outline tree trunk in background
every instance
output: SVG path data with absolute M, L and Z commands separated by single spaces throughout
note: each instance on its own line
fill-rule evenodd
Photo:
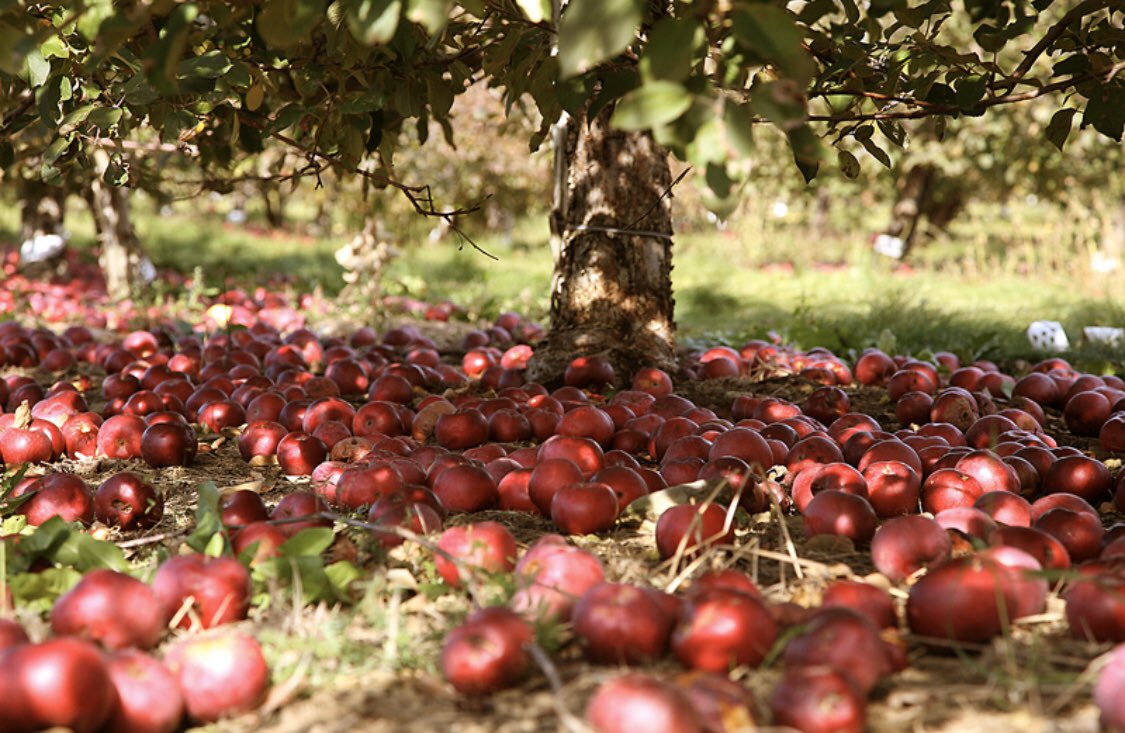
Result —
M 128 192 L 124 189 L 107 184 L 102 178 L 109 157 L 103 150 L 95 150 L 95 170 L 86 193 L 97 231 L 97 240 L 100 246 L 99 263 L 106 281 L 107 293 L 111 300 L 121 300 L 130 296 L 133 287 L 139 280 L 138 274 L 142 251 L 131 220 Z
M 280 205 L 275 206 L 271 195 L 275 189 L 268 182 L 262 181 L 258 183 L 258 190 L 264 207 L 264 211 L 267 222 L 271 229 L 282 229 L 285 225 L 285 219 L 280 209 Z
M 930 164 L 915 165 L 905 172 L 898 184 L 896 201 L 892 210 L 891 220 L 884 234 L 901 239 L 903 243 L 903 259 L 908 254 L 918 231 L 920 220 L 926 211 L 934 182 L 935 170 Z
M 672 183 L 667 154 L 649 135 L 611 129 L 608 108 L 587 124 L 584 114 L 568 121 L 556 152 L 569 162 L 564 186 L 558 186 L 551 218 L 555 264 L 551 296 L 550 333 L 536 351 L 527 378 L 544 384 L 557 381 L 573 358 L 601 353 L 611 359 L 620 381 L 626 380 L 639 365 L 674 369 L 675 329 L 671 280 L 672 258 L 671 198 L 665 195 Z
M 65 204 L 65 191 L 62 187 L 51 186 L 40 181 L 19 179 L 19 195 L 21 218 L 20 242 L 26 241 L 42 235 L 61 234 L 62 230 Z
M 1102 223 L 1102 233 L 1099 244 L 1099 250 L 1107 272 L 1119 269 L 1125 256 L 1125 198 L 1107 202 L 1103 210 Z

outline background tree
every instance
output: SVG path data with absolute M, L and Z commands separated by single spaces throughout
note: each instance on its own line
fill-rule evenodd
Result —
M 542 118 L 529 143 L 536 149 L 553 134 L 562 161 L 582 164 L 557 167 L 553 220 L 558 242 L 550 340 L 540 352 L 539 378 L 549 378 L 575 352 L 607 352 L 625 369 L 638 362 L 667 363 L 674 345 L 668 151 L 695 167 L 706 204 L 721 215 L 732 211 L 752 170 L 755 125 L 768 122 L 784 131 L 796 165 L 806 179 L 815 177 L 831 145 L 844 175 L 855 176 L 864 154 L 889 165 L 888 147 L 903 147 L 917 120 L 977 117 L 1007 105 L 1052 96 L 1062 105 L 1046 128 L 1050 139 L 1062 139 L 1075 122 L 1120 141 L 1125 118 L 1121 5 L 1113 0 L 1085 0 L 1065 7 L 1046 0 L 969 0 L 962 5 L 936 0 L 912 6 L 903 0 L 815 0 L 801 4 L 746 0 L 726 2 L 642 2 L 638 0 L 572 0 L 559 9 L 542 0 L 453 2 L 437 0 L 281 0 L 177 3 L 18 2 L 0 9 L 0 83 L 3 89 L 3 162 L 35 167 L 43 181 L 56 181 L 69 166 L 98 170 L 108 186 L 137 186 L 162 172 L 133 159 L 176 150 L 212 180 L 231 174 L 243 159 L 277 143 L 292 148 L 296 162 L 272 176 L 283 181 L 337 170 L 401 192 L 416 212 L 456 223 L 473 205 L 440 208 L 427 187 L 396 167 L 395 154 L 410 127 L 424 143 L 432 121 L 452 140 L 452 99 L 476 82 L 501 88 L 509 106 L 530 97 Z

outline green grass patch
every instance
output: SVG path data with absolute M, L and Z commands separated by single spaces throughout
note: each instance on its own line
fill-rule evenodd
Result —
M 845 355 L 875 344 L 913 354 L 949 349 L 966 359 L 989 358 L 1006 362 L 1034 357 L 1024 333 L 1030 321 L 1059 320 L 1077 345 L 1083 325 L 1125 326 L 1125 305 L 1115 294 L 1114 274 L 1099 275 L 1082 266 L 1089 240 L 1079 222 L 1067 230 L 1065 218 L 1027 217 L 1023 229 L 985 206 L 957 224 L 949 238 L 920 247 L 909 268 L 898 268 L 869 250 L 867 233 L 831 231 L 819 236 L 799 222 L 779 222 L 748 216 L 725 231 L 706 228 L 678 235 L 673 276 L 681 341 L 734 343 L 775 333 L 801 348 L 823 346 Z M 155 264 L 189 273 L 199 266 L 209 287 L 255 286 L 283 274 L 299 289 L 321 288 L 330 295 L 343 285 L 333 254 L 351 235 L 313 237 L 226 222 L 223 209 L 202 212 L 203 203 L 182 204 L 163 214 L 141 200 L 135 207 L 137 228 Z M 488 319 L 507 309 L 545 320 L 550 301 L 551 265 L 545 219 L 523 219 L 510 234 L 481 237 L 477 244 L 498 258 L 491 260 L 453 233 L 438 241 L 397 242 L 401 254 L 386 271 L 384 291 L 434 301 L 448 299 L 464 307 L 470 319 Z M 1087 369 L 1104 371 L 1121 366 L 1122 348 L 1079 344 L 1077 357 Z M 93 246 L 93 228 L 87 213 L 75 204 L 67 220 L 77 247 Z M 10 211 L 0 219 L 0 235 L 12 241 L 16 221 Z

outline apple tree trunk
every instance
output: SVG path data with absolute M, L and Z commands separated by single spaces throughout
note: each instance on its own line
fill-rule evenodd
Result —
M 86 192 L 87 200 L 96 226 L 97 238 L 100 247 L 99 264 L 105 278 L 107 294 L 111 300 L 122 300 L 130 296 L 134 287 L 140 282 L 139 272 L 142 255 L 142 250 L 132 222 L 129 198 L 127 190 L 106 183 L 102 175 L 108 159 L 103 150 L 95 153 L 96 168 Z
M 902 258 L 906 257 L 915 241 L 921 220 L 929 206 L 936 172 L 932 165 L 922 164 L 913 166 L 905 172 L 898 185 L 896 200 L 892 210 L 891 220 L 884 232 L 889 235 L 903 240 Z
M 604 110 L 590 121 L 583 115 L 565 119 L 556 130 L 556 156 L 562 156 L 556 168 L 555 200 L 551 217 L 554 272 L 552 283 L 549 332 L 529 367 L 528 378 L 543 383 L 557 382 L 573 358 L 597 354 L 609 358 L 620 382 L 626 380 L 640 365 L 674 369 L 675 329 L 671 278 L 672 262 L 671 176 L 667 153 L 649 134 L 616 130 L 609 125 L 610 110 Z
M 37 180 L 19 179 L 19 190 L 21 225 L 20 241 L 27 241 L 43 235 L 62 234 L 65 200 L 65 190 L 61 187 L 49 185 Z

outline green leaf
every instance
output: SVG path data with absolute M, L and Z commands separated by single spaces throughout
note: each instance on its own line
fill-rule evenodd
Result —
M 1077 53 L 1062 60 L 1055 64 L 1052 70 L 1052 76 L 1067 76 L 1081 74 L 1087 72 L 1090 68 L 1091 64 L 1090 59 L 1085 53 Z
M 454 92 L 447 81 L 441 77 L 435 75 L 431 75 L 426 79 L 430 107 L 433 113 L 437 116 L 441 116 L 448 115 L 454 101 Z
M 87 42 L 94 43 L 103 22 L 114 15 L 113 0 L 88 0 L 84 4 L 84 12 L 79 17 L 76 24 L 79 33 Z
M 1000 30 L 989 24 L 982 24 L 974 31 L 973 35 L 976 40 L 984 50 L 991 53 L 1000 51 L 1006 44 L 1008 40 L 1007 36 Z
M 219 508 L 220 496 L 214 481 L 208 481 L 198 485 L 198 491 L 196 518 L 196 527 L 186 541 L 189 547 L 199 552 L 205 552 L 209 549 L 213 549 L 212 545 L 217 537 L 220 544 L 224 542 L 223 527 Z
M 0 140 L 0 169 L 7 169 L 14 164 L 14 149 L 11 143 L 6 140 Z
M 303 556 L 318 557 L 331 546 L 335 537 L 335 531 L 330 527 L 311 527 L 302 530 L 282 544 L 279 548 L 280 553 L 286 557 L 298 557 Z
M 25 61 L 27 74 L 26 75 L 28 83 L 31 88 L 37 88 L 43 85 L 50 74 L 51 64 L 37 48 L 26 56 Z
M 750 91 L 750 107 L 756 114 L 771 121 L 783 130 L 795 129 L 804 123 L 807 115 L 807 101 L 802 88 L 788 78 L 777 81 L 767 81 L 755 83 Z
M 50 610 L 57 598 L 73 588 L 82 578 L 82 573 L 72 568 L 56 568 L 52 567 L 36 573 L 20 573 L 7 578 L 7 584 L 20 608 L 29 613 L 44 613 Z
M 747 104 L 735 104 L 728 99 L 724 106 L 724 126 L 728 145 L 736 153 L 747 158 L 753 155 L 754 151 L 753 134 L 753 112 Z
M 286 48 L 307 40 L 312 31 L 325 18 L 325 0 L 266 0 L 257 17 L 257 28 L 263 39 L 272 47 Z
M 887 168 L 891 168 L 891 161 L 887 153 L 879 147 L 869 138 L 859 140 L 868 153 L 874 157 Z
M 72 138 L 69 135 L 56 138 L 45 150 L 43 156 L 43 164 L 48 165 L 52 165 L 62 157 L 69 149 L 72 143 Z
M 562 16 L 558 33 L 558 52 L 561 76 L 565 78 L 581 73 L 624 51 L 635 38 L 636 31 L 641 22 L 641 10 L 639 0 L 571 0 Z
M 343 560 L 331 564 L 325 567 L 325 573 L 339 597 L 343 600 L 347 600 L 346 593 L 350 585 L 363 576 L 363 572 L 351 563 Z
M 987 78 L 983 75 L 969 75 L 958 80 L 954 85 L 956 103 L 963 109 L 969 109 L 976 105 L 984 96 L 987 86 Z
M 121 549 L 111 542 L 96 539 L 80 529 L 76 529 L 68 534 L 66 541 L 52 554 L 52 559 L 58 564 L 64 567 L 71 567 L 81 572 L 102 568 L 106 568 L 121 572 L 128 571 L 128 564 Z
M 213 50 L 199 56 L 184 60 L 178 65 L 178 78 L 183 79 L 201 78 L 206 79 L 216 79 L 222 76 L 232 68 L 232 64 L 229 58 L 219 50 Z
M 1111 86 L 1107 85 L 1094 90 L 1089 99 L 1082 118 L 1082 127 L 1091 126 L 1108 137 L 1120 142 L 1125 128 L 1125 86 L 1117 85 Z
M 72 91 L 70 79 L 57 72 L 41 87 L 36 92 L 37 107 L 42 121 L 50 127 L 56 126 L 61 116 L 61 103 L 69 99 L 72 95 Z
M 222 533 L 218 532 L 210 536 L 207 542 L 201 550 L 203 554 L 209 557 L 219 557 L 223 555 L 226 547 L 225 539 Z
M 846 150 L 837 150 L 837 159 L 841 171 L 846 178 L 853 179 L 858 178 L 860 171 L 860 164 L 854 155 L 850 152 Z
M 659 79 L 682 82 L 690 75 L 695 48 L 703 36 L 703 28 L 692 18 L 664 18 L 654 25 L 640 62 L 641 75 L 647 79 Z
M 1078 110 L 1070 108 L 1059 109 L 1053 116 L 1046 129 L 1046 137 L 1056 148 L 1062 151 L 1071 131 L 1073 120 Z
M 620 129 L 631 130 L 644 130 L 670 123 L 679 117 L 691 107 L 693 97 L 683 85 L 668 81 L 654 81 L 645 84 L 622 98 L 613 114 L 612 124 Z
M 741 5 L 732 15 L 732 34 L 744 48 L 762 61 L 776 66 L 782 73 L 803 85 L 811 78 L 815 68 L 811 59 L 803 47 L 804 34 L 798 27 L 793 16 L 784 9 L 764 3 Z
M 123 111 L 118 108 L 99 107 L 89 113 L 87 120 L 100 130 L 104 131 L 108 130 L 118 123 L 122 117 Z
M 18 546 L 19 553 L 34 558 L 48 555 L 52 553 L 66 541 L 71 531 L 70 527 L 62 518 L 55 516 L 38 526 L 28 535 L 22 537 Z
M 601 88 L 588 106 L 586 114 L 588 120 L 592 120 L 608 106 L 640 86 L 640 76 L 636 70 L 627 68 L 605 72 L 601 77 Z
M 447 0 L 411 0 L 408 13 L 409 20 L 420 24 L 432 35 L 438 34 L 447 24 L 452 3 Z
M 388 44 L 394 36 L 398 26 L 403 7 L 402 0 L 344 0 L 346 21 L 351 32 L 356 39 L 368 45 Z
M 810 127 L 806 124 L 788 132 L 787 136 L 792 150 L 794 160 L 806 183 L 811 182 L 817 175 L 823 152 L 819 139 Z

